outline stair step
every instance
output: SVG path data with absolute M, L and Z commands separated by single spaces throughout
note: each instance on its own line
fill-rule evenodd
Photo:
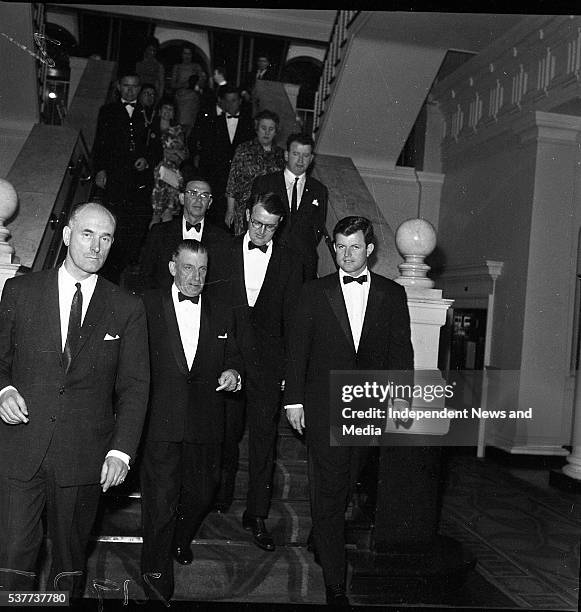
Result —
M 139 499 L 125 499 L 121 501 L 109 498 L 100 506 L 99 515 L 93 533 L 93 540 L 107 541 L 140 542 L 142 533 L 141 526 L 141 507 Z M 307 501 L 289 503 L 275 500 L 272 504 L 267 524 L 277 545 L 305 545 L 311 526 L 310 507 Z M 236 500 L 227 514 L 210 513 L 204 521 L 195 539 L 196 542 L 201 541 L 236 542 L 243 543 L 251 540 L 250 534 L 242 528 L 241 517 L 246 505 L 244 501 Z

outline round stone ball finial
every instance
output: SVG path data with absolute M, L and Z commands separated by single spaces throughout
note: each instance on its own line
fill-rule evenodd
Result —
M 12 263 L 12 257 L 14 253 L 14 249 L 8 242 L 10 235 L 9 230 L 4 226 L 4 222 L 13 216 L 16 211 L 18 203 L 18 194 L 10 182 L 0 178 L 0 263 Z
M 424 263 L 424 259 L 436 248 L 436 231 L 430 222 L 420 218 L 413 218 L 405 221 L 398 227 L 395 236 L 396 246 L 405 260 L 403 263 L 399 264 L 400 276 L 397 280 L 402 285 L 432 288 L 435 282 L 426 276 L 431 267 Z

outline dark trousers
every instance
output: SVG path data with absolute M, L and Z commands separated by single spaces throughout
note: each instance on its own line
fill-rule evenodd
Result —
M 0 476 L 0 588 L 11 590 L 28 590 L 38 588 L 36 573 L 39 553 L 43 538 L 42 513 L 46 509 L 48 536 L 51 543 L 51 564 L 46 589 L 51 590 L 69 590 L 72 597 L 81 597 L 85 580 L 86 550 L 91 530 L 94 523 L 101 491 L 99 484 L 63 487 L 57 484 L 54 467 L 54 460 L 50 448 L 41 466 L 29 482 Z
M 359 449 L 355 447 L 330 447 L 328 433 L 327 438 L 307 437 L 308 453 L 308 468 L 311 510 L 314 543 L 319 556 L 326 585 L 345 583 L 346 562 L 345 547 L 345 513 L 358 473 L 360 465 Z
M 197 444 L 185 442 L 155 442 L 147 441 L 143 449 L 141 471 L 142 519 L 143 541 L 141 567 L 145 582 L 155 587 L 145 586 L 150 597 L 159 598 L 156 589 L 163 598 L 168 600 L 173 596 L 174 578 L 172 554 L 172 546 L 188 547 L 194 537 L 211 506 L 219 477 L 219 465 L 221 449 L 220 444 Z M 160 573 L 159 578 L 150 575 Z

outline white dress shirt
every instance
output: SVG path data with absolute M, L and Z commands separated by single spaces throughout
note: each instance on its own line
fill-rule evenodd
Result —
M 230 116 L 226 115 L 226 120 L 229 137 L 231 144 L 235 137 L 237 127 L 239 119 L 239 117 Z
M 284 171 L 284 176 L 286 188 L 289 207 L 290 207 L 292 200 L 292 193 L 294 184 L 297 177 L 286 167 Z M 301 174 L 303 175 L 299 175 L 297 185 L 297 211 L 300 206 L 302 195 L 305 187 L 306 177 L 306 173 Z
M 122 104 L 124 105 L 127 112 L 130 118 L 132 118 L 133 113 L 136 107 L 132 106 L 126 106 L 129 104 L 136 104 L 137 102 L 138 101 L 133 101 L 131 102 L 126 100 L 122 100 Z
M 186 221 L 185 217 L 182 217 L 182 239 L 193 239 L 201 241 L 204 228 L 204 218 L 200 222 L 200 230 L 198 233 L 193 226 L 188 232 L 186 229 Z
M 342 269 L 339 269 L 339 280 L 349 320 L 352 335 L 356 351 L 358 350 L 367 304 L 369 293 L 371 277 L 366 267 L 356 278 L 362 275 L 367 275 L 367 281 L 361 284 L 357 282 L 353 282 L 346 284 L 343 282 L 343 278 L 350 275 L 346 274 Z
M 267 269 L 272 253 L 273 246 L 271 240 L 267 245 L 267 251 L 264 253 L 258 249 L 249 250 L 248 246 L 251 239 L 247 231 L 243 239 L 243 254 L 244 276 L 248 305 L 254 307 L 263 284 Z
M 84 320 L 89 304 L 94 292 L 98 278 L 97 274 L 92 274 L 88 278 L 81 281 L 76 280 L 66 269 L 64 265 L 61 265 L 58 272 L 59 314 L 60 312 L 61 348 L 63 352 L 66 342 L 70 315 L 71 305 L 76 289 L 76 283 L 81 282 L 82 302 L 81 325 Z
M 177 320 L 182 345 L 186 358 L 188 369 L 191 369 L 197 350 L 199 339 L 200 327 L 201 305 L 202 297 L 200 297 L 197 305 L 189 300 L 184 300 L 180 302 L 178 298 L 178 289 L 174 283 L 171 289 L 172 299 Z

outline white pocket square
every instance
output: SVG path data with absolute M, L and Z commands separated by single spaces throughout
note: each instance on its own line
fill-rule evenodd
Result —
M 120 339 L 120 336 L 118 335 L 112 336 L 108 333 L 107 333 L 104 338 L 104 341 L 116 340 Z
M 218 335 L 218 339 L 226 339 L 228 336 L 228 334 L 226 333 L 222 335 Z
M 315 199 L 312 201 L 312 205 L 317 206 L 319 206 L 319 203 L 317 199 Z

